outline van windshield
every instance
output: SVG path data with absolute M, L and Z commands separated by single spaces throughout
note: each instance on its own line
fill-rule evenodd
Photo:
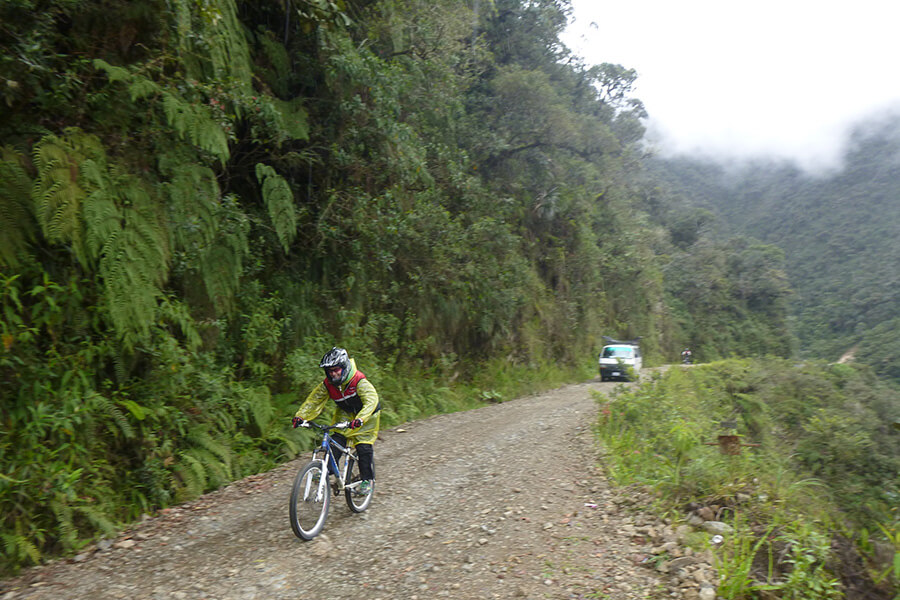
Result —
M 634 358 L 634 350 L 630 347 L 619 347 L 609 346 L 603 348 L 602 354 L 602 358 Z

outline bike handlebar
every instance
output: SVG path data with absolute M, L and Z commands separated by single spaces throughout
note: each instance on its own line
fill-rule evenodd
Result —
M 350 422 L 348 421 L 344 421 L 336 423 L 335 424 L 326 426 L 315 423 L 311 421 L 305 421 L 298 427 L 306 427 L 304 428 L 314 427 L 324 432 L 330 431 L 334 429 L 345 429 L 349 428 Z

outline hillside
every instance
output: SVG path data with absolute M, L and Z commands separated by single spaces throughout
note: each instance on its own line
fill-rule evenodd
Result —
M 347 347 L 385 399 L 384 426 L 545 389 L 592 374 L 602 335 L 640 337 L 649 364 L 669 361 L 688 343 L 702 360 L 734 355 L 787 354 L 784 259 L 774 247 L 738 239 L 714 239 L 692 223 L 655 210 L 640 159 L 644 105 L 632 94 L 636 73 L 618 64 L 585 65 L 558 41 L 569 9 L 565 0 L 321 0 L 19 1 L 0 3 L 0 254 L 0 537 L 5 547 L 0 566 L 5 573 L 78 550 L 145 515 L 292 459 L 308 442 L 289 429 L 289 415 L 320 377 L 318 358 L 335 344 Z
M 793 293 L 790 309 L 801 355 L 835 360 L 854 347 L 856 360 L 872 366 L 881 375 L 900 381 L 900 323 L 897 319 L 900 309 L 900 239 L 895 233 L 900 230 L 900 116 L 883 115 L 857 125 L 850 137 L 840 171 L 813 176 L 785 163 L 765 163 L 725 166 L 690 159 L 656 160 L 651 168 L 694 205 L 704 207 L 719 215 L 731 232 L 750 236 L 784 249 L 786 268 Z

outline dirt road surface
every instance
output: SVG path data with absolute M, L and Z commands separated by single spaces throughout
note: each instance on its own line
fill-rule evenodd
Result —
M 0 600 L 119 599 L 152 600 L 251 600 L 364 598 L 375 599 L 591 598 L 630 599 L 682 597 L 667 589 L 658 572 L 645 566 L 648 540 L 640 517 L 622 506 L 621 492 L 611 490 L 597 465 L 598 452 L 591 430 L 599 407 L 590 390 L 611 391 L 615 384 L 594 381 L 461 413 L 442 415 L 383 431 L 376 448 L 376 493 L 369 511 L 353 515 L 339 496 L 333 504 L 323 534 L 309 543 L 293 536 L 288 521 L 288 500 L 294 475 L 309 458 L 308 454 L 264 474 L 253 476 L 148 520 L 90 552 L 29 571 L 17 579 L 0 582 Z

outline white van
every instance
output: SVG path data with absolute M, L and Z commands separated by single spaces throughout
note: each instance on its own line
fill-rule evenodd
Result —
M 635 342 L 613 342 L 603 347 L 599 356 L 599 369 L 601 381 L 617 379 L 628 380 L 636 379 L 642 367 L 642 360 L 640 348 Z

